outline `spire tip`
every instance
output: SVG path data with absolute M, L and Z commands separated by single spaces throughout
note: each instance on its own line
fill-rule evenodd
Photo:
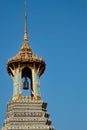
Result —
M 26 0 L 24 0 L 24 40 L 28 40 L 27 27 L 27 20 L 26 7 Z

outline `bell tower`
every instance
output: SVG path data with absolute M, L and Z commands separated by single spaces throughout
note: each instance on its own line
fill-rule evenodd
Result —
M 7 111 L 5 120 L 3 125 L 2 130 L 54 130 L 54 127 L 51 126 L 51 121 L 49 118 L 49 114 L 46 109 L 47 103 L 45 102 L 41 99 L 40 90 L 40 76 L 44 73 L 45 67 L 46 66 L 45 61 L 41 58 L 38 57 L 33 53 L 29 43 L 28 37 L 27 26 L 26 4 L 26 0 L 24 0 L 24 37 L 22 45 L 17 55 L 12 58 L 8 60 L 7 67 L 7 71 L 8 73 L 11 77 L 13 81 L 13 93 L 11 103 L 10 101 L 7 105 Z M 23 96 L 23 89 L 26 91 L 30 90 L 30 94 Z
M 13 95 L 12 100 L 16 100 L 22 96 L 22 89 L 25 89 L 27 91 L 29 88 L 31 92 L 30 98 L 35 99 L 41 99 L 40 92 L 40 77 L 43 73 L 45 69 L 45 61 L 42 59 L 38 57 L 33 53 L 28 40 L 27 26 L 27 22 L 26 7 L 26 1 L 24 1 L 24 38 L 22 46 L 18 54 L 14 57 L 10 59 L 9 60 L 7 64 L 7 70 L 10 75 L 11 75 L 13 82 Z M 24 78 L 24 82 L 23 84 L 23 80 Z M 28 82 L 29 81 L 31 82 Z

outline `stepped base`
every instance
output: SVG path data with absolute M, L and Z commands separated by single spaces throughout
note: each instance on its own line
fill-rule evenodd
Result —
M 7 108 L 6 119 L 4 121 L 3 128 L 0 130 L 54 130 L 54 129 L 51 125 L 51 120 L 49 118 L 49 114 L 46 109 L 47 105 L 47 103 L 42 101 L 43 100 L 32 100 L 30 99 L 26 100 L 26 97 L 22 98 L 24 100 L 20 100 L 12 101 L 7 104 Z

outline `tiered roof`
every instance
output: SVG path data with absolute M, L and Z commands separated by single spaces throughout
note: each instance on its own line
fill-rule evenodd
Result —
M 28 40 L 27 25 L 27 21 L 26 8 L 26 4 L 25 2 L 25 6 L 24 19 L 24 38 L 22 46 L 19 52 L 16 56 L 11 58 L 11 59 L 8 60 L 7 66 L 7 70 L 10 75 L 10 69 L 9 69 L 12 65 L 13 64 L 19 62 L 22 64 L 23 63 L 29 63 L 27 64 L 31 63 L 30 64 L 36 63 L 39 67 L 40 65 L 40 75 L 44 72 L 45 68 L 46 65 L 44 60 L 43 59 L 38 57 L 33 53 L 31 48 L 30 47 L 29 41 Z

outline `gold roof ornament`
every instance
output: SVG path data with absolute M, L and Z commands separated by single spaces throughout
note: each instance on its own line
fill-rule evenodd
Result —
M 26 63 L 27 64 L 33 64 L 31 65 L 36 64 L 37 64 L 37 67 L 39 67 L 39 76 L 42 75 L 43 71 L 44 73 L 45 67 L 46 65 L 44 60 L 43 59 L 38 57 L 33 53 L 31 48 L 30 47 L 28 39 L 27 26 L 27 22 L 26 7 L 26 0 L 24 3 L 24 38 L 22 46 L 18 54 L 14 57 L 8 60 L 7 66 L 7 70 L 9 74 L 11 74 L 11 70 L 10 69 L 14 63 L 20 63 L 21 65 Z

